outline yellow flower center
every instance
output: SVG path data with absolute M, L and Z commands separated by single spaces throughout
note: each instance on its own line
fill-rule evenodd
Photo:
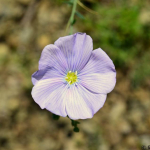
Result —
M 70 85 L 78 81 L 77 78 L 77 72 L 78 71 L 74 72 L 69 71 L 67 74 L 65 79 Z

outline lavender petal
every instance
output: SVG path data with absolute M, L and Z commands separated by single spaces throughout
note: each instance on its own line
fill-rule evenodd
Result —
M 104 94 L 94 94 L 90 92 L 80 85 L 71 87 L 67 92 L 65 97 L 66 101 L 66 111 L 69 117 L 70 118 L 74 120 L 81 119 L 83 119 L 92 118 L 95 113 L 102 107 L 103 107 L 104 103 L 106 99 L 106 95 Z
M 66 76 L 62 74 L 59 72 L 59 71 L 52 67 L 50 68 L 48 68 L 36 71 L 37 72 L 33 73 L 32 78 L 32 82 L 34 86 L 39 80 L 41 80 L 53 78 L 57 78 L 55 77 L 59 78 L 57 77 L 63 78 Z
M 103 50 L 99 48 L 99 49 L 93 51 L 92 53 L 89 61 L 83 69 L 79 72 L 79 76 L 81 85 L 82 85 L 90 91 L 97 93 L 101 93 L 106 94 L 112 91 L 116 83 L 116 74 L 115 67 L 112 61 L 108 56 Z
M 66 74 L 66 72 L 68 69 L 68 65 L 66 59 L 64 55 L 58 47 L 52 44 L 51 44 L 49 45 L 48 45 L 43 49 L 40 60 L 39 61 L 39 70 L 41 70 L 53 67 L 54 68 L 60 72 L 62 74 Z
M 45 108 L 54 113 L 58 115 L 66 117 L 64 116 L 68 115 L 66 114 L 65 105 L 65 99 L 62 98 L 64 91 L 66 85 L 63 82 L 62 78 L 54 78 L 50 79 L 40 80 L 33 88 L 31 93 L 34 100 L 43 110 Z M 54 108 L 51 106 L 55 106 Z
M 61 50 L 67 59 L 69 68 L 69 70 L 74 71 L 80 71 L 85 65 L 89 59 L 92 51 L 93 49 L 93 43 L 91 37 L 87 35 L 84 33 L 76 33 L 76 34 L 59 38 L 54 44 L 55 45 Z

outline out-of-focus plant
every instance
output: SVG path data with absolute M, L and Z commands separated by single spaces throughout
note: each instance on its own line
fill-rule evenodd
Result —
M 83 21 L 85 32 L 89 33 L 94 37 L 95 41 L 95 46 L 99 45 L 99 44 L 106 48 L 106 51 L 113 59 L 116 67 L 126 73 L 128 72 L 131 80 L 133 81 L 134 85 L 139 85 L 145 81 L 149 77 L 150 71 L 147 66 L 149 63 L 147 58 L 147 54 L 145 55 L 146 52 L 150 52 L 150 47 L 149 43 L 150 39 L 150 27 L 149 22 L 143 24 L 140 19 L 141 13 L 142 12 L 140 4 L 136 5 L 129 5 L 129 3 L 118 3 L 117 5 L 120 5 L 120 10 L 118 6 L 116 10 L 116 5 L 117 4 L 112 3 L 111 6 L 96 3 L 98 4 L 93 6 L 98 13 L 100 15 L 93 15 L 92 17 L 88 14 Z M 145 71 L 144 72 L 139 69 L 136 68 L 140 68 Z M 82 25 L 80 25 L 80 28 L 82 28 Z M 142 19 L 143 21 L 143 16 Z
M 71 121 L 71 123 L 74 128 L 74 132 L 79 132 L 79 128 L 76 126 L 79 124 L 78 119 L 88 119 L 93 117 L 98 110 L 102 108 L 107 98 L 107 94 L 111 92 L 114 88 L 116 83 L 116 71 L 113 62 L 105 52 L 100 48 L 93 50 L 93 41 L 91 37 L 85 33 L 80 33 L 80 32 L 73 34 L 73 26 L 75 23 L 75 14 L 82 19 L 82 15 L 78 12 L 76 10 L 77 5 L 79 5 L 83 8 L 89 12 L 93 14 L 98 14 L 86 6 L 78 0 L 71 0 L 66 2 L 67 3 L 72 6 L 72 11 L 66 27 L 66 36 L 60 38 L 52 44 L 45 46 L 42 52 L 41 57 L 39 61 L 39 68 L 36 72 L 32 74 L 32 82 L 34 86 L 32 90 L 31 94 L 34 100 L 42 109 L 46 109 L 53 113 L 53 119 L 58 121 L 59 116 L 68 117 Z M 68 37 L 68 28 L 71 35 Z

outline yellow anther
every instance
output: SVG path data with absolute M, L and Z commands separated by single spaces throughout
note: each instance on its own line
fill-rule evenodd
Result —
M 77 82 L 78 81 L 77 78 L 77 72 L 78 71 L 74 72 L 69 71 L 66 76 L 65 79 L 70 85 Z

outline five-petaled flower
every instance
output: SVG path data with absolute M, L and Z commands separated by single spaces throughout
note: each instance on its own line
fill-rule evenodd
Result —
M 32 81 L 34 86 L 32 90 L 32 96 L 35 101 L 42 109 L 46 109 L 54 114 L 59 115 L 65 117 L 68 115 L 72 120 L 92 118 L 93 116 L 104 104 L 108 93 L 112 91 L 116 83 L 116 74 L 115 67 L 112 61 L 108 56 L 103 50 L 99 48 L 93 51 L 93 42 L 90 36 L 83 33 L 77 33 L 72 35 L 61 37 L 53 44 L 46 46 L 42 52 L 41 57 L 39 61 L 39 70 L 35 72 L 32 76 Z

